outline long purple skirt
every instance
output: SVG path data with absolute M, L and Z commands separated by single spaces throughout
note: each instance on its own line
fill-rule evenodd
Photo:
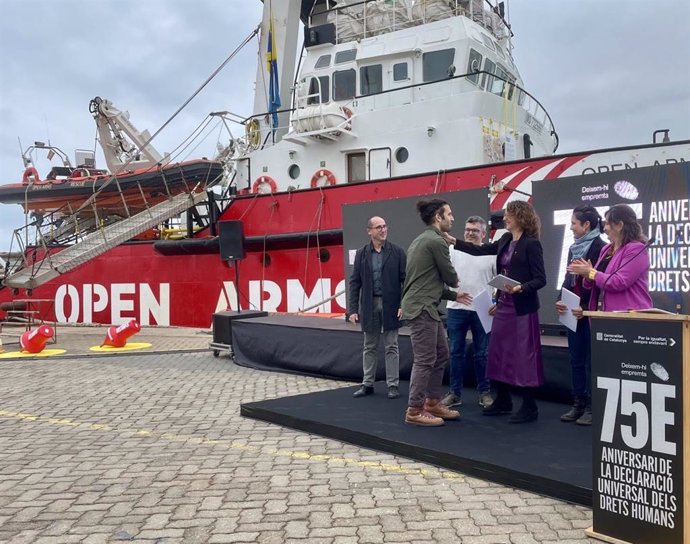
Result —
M 535 312 L 520 316 L 516 315 L 513 296 L 501 294 L 493 321 L 488 350 L 487 373 L 487 378 L 522 387 L 536 387 L 542 385 L 544 381 L 543 365 L 540 338 L 538 313 Z

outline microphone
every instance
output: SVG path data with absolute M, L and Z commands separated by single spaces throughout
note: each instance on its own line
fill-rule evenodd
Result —
M 601 289 L 598 294 L 597 307 L 598 311 L 602 311 L 603 303 L 603 295 L 607 284 L 610 279 L 619 271 L 625 266 L 631 262 L 639 256 L 642 252 L 646 250 L 652 245 L 656 242 L 656 238 L 652 237 L 645 243 L 643 247 L 628 259 L 620 264 L 609 276 L 604 282 Z

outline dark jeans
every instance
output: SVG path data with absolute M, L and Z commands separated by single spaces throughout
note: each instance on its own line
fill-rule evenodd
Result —
M 435 320 L 424 310 L 418 317 L 408 321 L 411 332 L 411 339 L 414 359 L 410 381 L 408 406 L 418 408 L 423 406 L 425 399 L 440 399 L 443 393 L 442 386 L 443 375 L 449 359 L 449 352 L 447 338 L 442 322 Z
M 589 399 L 591 394 L 591 332 L 589 318 L 578 319 L 576 331 L 568 330 L 568 342 L 572 379 L 573 396 L 584 399 Z
M 490 388 L 490 383 L 486 376 L 486 369 L 488 345 L 488 336 L 484 331 L 482 324 L 476 312 L 462 309 L 447 309 L 447 327 L 450 344 L 450 391 L 460 397 L 463 387 L 463 378 L 466 359 L 466 337 L 469 329 L 472 333 L 473 355 L 475 376 L 477 384 L 477 392 L 488 392 Z

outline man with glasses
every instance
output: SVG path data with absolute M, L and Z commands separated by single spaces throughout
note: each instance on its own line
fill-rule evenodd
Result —
M 449 301 L 447 305 L 447 330 L 450 342 L 450 391 L 441 401 L 445 406 L 454 407 L 462 404 L 461 398 L 466 357 L 466 337 L 469 330 L 472 334 L 473 357 L 475 377 L 479 394 L 479 402 L 482 407 L 489 407 L 493 401 L 490 391 L 490 382 L 486 376 L 486 369 L 488 345 L 488 335 L 485 331 L 477 314 L 471 306 L 459 302 Z M 460 287 L 456 290 L 467 292 L 474 296 L 484 290 L 491 289 L 487 283 L 496 275 L 495 256 L 491 255 L 474 256 L 458 251 L 451 246 L 451 261 L 460 279 Z M 482 244 L 486 236 L 487 222 L 480 216 L 471 216 L 465 221 L 464 240 L 477 246 Z
M 373 394 L 377 363 L 377 351 L 381 335 L 384 343 L 386 376 L 389 399 L 399 398 L 399 363 L 398 330 L 401 326 L 401 307 L 402 289 L 405 279 L 406 257 L 403 249 L 387 240 L 388 228 L 383 218 L 376 216 L 368 220 L 367 231 L 370 241 L 356 252 L 352 274 L 349 281 L 348 312 L 348 321 L 360 322 L 364 334 L 363 357 L 363 379 L 361 387 L 352 395 L 357 398 Z

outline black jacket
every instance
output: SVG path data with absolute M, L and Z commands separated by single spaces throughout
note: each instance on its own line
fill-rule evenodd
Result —
M 580 305 L 583 309 L 587 309 L 591 295 L 591 289 L 586 289 L 583 285 L 583 280 L 582 276 L 569 274 L 571 273 L 566 272 L 562 286 L 572 292 L 580 294 Z M 594 265 L 597 261 L 602 249 L 606 244 L 599 236 L 593 239 L 589 249 L 584 259 L 589 261 Z M 572 253 L 569 249 L 567 261 L 568 265 L 573 260 Z M 558 300 L 562 299 L 559 291 Z
M 405 279 L 406 255 L 403 249 L 387 240 L 383 246 L 382 279 L 383 330 L 390 330 L 400 328 L 402 323 L 397 318 L 397 312 L 400 307 L 402 295 L 402 289 Z M 372 246 L 371 242 L 357 250 L 352 274 L 349 281 L 348 306 L 348 314 L 358 313 L 362 330 L 366 332 L 373 332 L 373 272 L 371 264 L 371 254 Z
M 542 245 L 538 239 L 523 234 L 517 243 L 511 261 L 507 276 L 521 283 L 522 291 L 513 295 L 517 315 L 523 315 L 537 311 L 540 306 L 537 291 L 546 285 L 546 278 L 543 257 Z M 512 235 L 506 232 L 499 240 L 479 246 L 459 240 L 455 245 L 455 249 L 474 255 L 497 255 L 496 269 L 500 272 L 501 268 L 498 262 L 501 254 L 509 245 L 512 240 Z

